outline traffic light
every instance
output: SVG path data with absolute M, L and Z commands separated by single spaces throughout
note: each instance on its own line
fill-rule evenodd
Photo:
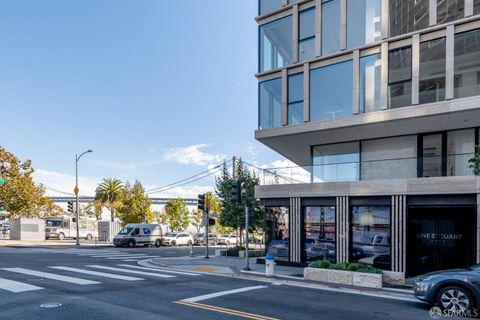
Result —
M 73 201 L 68 201 L 68 212 L 74 213 L 72 212 L 74 212 L 73 207 Z
M 231 195 L 231 202 L 234 204 L 240 204 L 241 202 L 241 189 L 240 182 L 238 181 L 234 181 L 232 182 Z
M 198 194 L 198 209 L 202 210 L 203 212 L 205 209 L 205 194 Z
M 215 225 L 215 219 L 213 218 L 209 218 L 208 221 L 208 225 L 210 226 Z

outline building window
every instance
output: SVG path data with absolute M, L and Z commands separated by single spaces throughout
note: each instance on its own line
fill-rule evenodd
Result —
M 305 242 L 304 247 L 306 259 L 307 262 L 312 262 L 318 260 L 328 260 L 332 263 L 336 263 L 336 256 L 335 239 L 336 235 L 335 220 L 335 207 L 329 206 L 313 206 L 311 207 L 305 207 L 304 212 L 305 236 Z
M 420 177 L 434 177 L 443 176 L 442 171 L 442 167 L 443 147 L 442 140 L 443 142 L 442 134 L 428 134 L 421 137 L 422 148 L 421 149 L 421 158 L 422 162 L 421 171 Z
M 322 17 L 321 21 L 322 25 L 322 33 L 321 37 L 322 41 L 322 55 L 327 55 L 336 52 L 340 51 L 340 0 L 322 0 Z
M 428 103 L 445 100 L 445 95 L 446 56 L 446 43 L 445 38 L 441 38 L 421 43 L 420 46 L 420 58 L 419 81 L 419 103 Z
M 438 0 L 437 5 L 437 24 L 440 24 L 460 19 L 464 17 L 464 0 Z
M 455 35 L 454 54 L 454 96 L 457 98 L 479 95 L 480 93 L 480 29 L 475 30 Z
M 262 129 L 280 127 L 281 125 L 281 107 L 282 109 L 281 100 L 281 82 L 282 84 L 281 78 L 271 80 L 259 83 L 259 128 Z
M 350 261 L 373 265 L 375 267 L 385 270 L 391 270 L 391 252 L 390 248 L 391 244 L 390 227 L 390 206 L 353 206 L 351 216 L 351 237 L 352 245 L 350 251 Z
M 347 143 L 343 143 L 327 145 L 315 146 L 312 151 L 313 177 L 314 182 L 354 181 L 359 180 L 359 142 L 349 142 Z
M 281 8 L 282 8 L 283 4 L 284 4 L 284 0 L 259 0 L 259 15 L 261 15 L 275 11 Z
M 390 36 L 392 37 L 426 28 L 429 26 L 429 0 L 390 0 L 389 3 L 390 31 Z
M 387 138 L 361 141 L 361 180 L 371 180 L 400 179 L 413 178 L 417 177 L 417 135 Z
M 305 61 L 315 57 L 315 7 L 307 10 L 301 11 L 299 14 L 299 61 Z
M 480 14 L 480 0 L 474 0 L 474 15 Z
M 299 73 L 288 76 L 288 124 L 298 124 L 303 123 L 303 91 L 303 73 Z
M 266 242 L 267 254 L 272 254 L 275 258 L 277 260 L 289 261 L 289 207 L 265 207 L 266 215 L 266 230 L 265 234 L 266 238 Z
M 360 60 L 360 112 L 365 113 L 381 110 L 381 58 L 380 53 L 368 56 L 362 57 Z
M 447 176 L 462 176 L 473 175 L 473 171 L 469 166 L 468 160 L 474 156 L 475 144 L 475 129 L 468 129 L 462 130 L 449 131 L 447 134 Z
M 352 102 L 353 98 L 352 94 L 353 82 L 353 64 L 351 60 L 339 63 L 311 70 L 310 73 L 310 97 L 311 121 L 333 119 L 343 116 L 347 116 L 352 114 Z
M 347 5 L 347 44 L 348 48 L 352 48 L 361 46 L 365 44 L 377 42 L 381 39 L 381 0 L 348 0 Z
M 405 48 L 394 49 L 389 52 L 389 104 L 390 108 L 396 108 L 411 105 L 411 98 L 412 80 L 411 76 L 412 56 L 412 52 L 411 47 L 403 47 Z
M 289 16 L 264 25 L 260 26 L 260 41 L 259 45 L 260 55 L 259 67 L 261 72 L 278 69 L 290 65 L 292 62 L 293 45 L 292 47 L 292 17 Z

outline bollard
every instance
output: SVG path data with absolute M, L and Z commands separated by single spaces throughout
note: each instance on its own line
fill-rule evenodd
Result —
M 194 253 L 193 252 L 193 242 L 190 246 L 190 250 L 189 255 L 191 257 L 193 257 Z
M 267 277 L 273 277 L 275 274 L 275 264 L 276 266 L 275 260 L 273 255 L 269 254 L 267 254 L 267 255 L 265 258 L 265 263 L 266 269 L 265 273 Z

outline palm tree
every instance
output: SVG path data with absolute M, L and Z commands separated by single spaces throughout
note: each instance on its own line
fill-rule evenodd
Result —
M 109 208 L 111 213 L 111 221 L 114 222 L 115 212 L 115 208 L 114 210 L 116 204 L 119 200 L 123 193 L 124 187 L 120 180 L 113 178 L 104 178 L 102 183 L 99 184 L 96 190 L 95 200 L 100 202 L 103 205 Z

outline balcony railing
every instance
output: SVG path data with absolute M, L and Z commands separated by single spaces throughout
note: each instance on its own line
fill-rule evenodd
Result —
M 458 154 L 444 156 L 425 156 L 420 159 L 416 157 L 375 160 L 365 160 L 353 162 L 324 163 L 311 166 L 293 166 L 269 168 L 257 168 L 254 170 L 257 177 L 259 177 L 261 185 L 298 184 L 305 183 L 315 183 L 349 181 L 358 181 L 400 179 L 423 177 L 456 176 L 468 176 L 473 175 L 473 171 L 470 167 L 468 160 L 473 157 L 473 153 Z

